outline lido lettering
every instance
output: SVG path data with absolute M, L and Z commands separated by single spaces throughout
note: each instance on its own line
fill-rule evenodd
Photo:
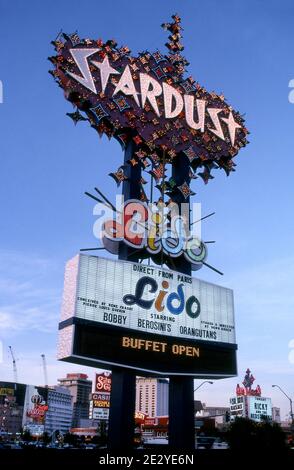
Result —
M 152 308 L 153 305 L 158 312 L 162 312 L 166 307 L 172 315 L 178 315 L 185 311 L 190 318 L 195 319 L 200 315 L 201 309 L 199 300 L 193 295 L 186 300 L 185 299 L 183 288 L 184 284 L 179 284 L 176 292 L 168 293 L 169 282 L 165 280 L 162 281 L 160 290 L 158 291 L 159 287 L 157 281 L 153 278 L 148 276 L 144 276 L 137 281 L 134 295 L 128 294 L 123 297 L 123 302 L 127 305 L 137 305 L 142 308 L 148 310 Z M 147 292 L 155 294 L 153 299 L 149 300 L 144 297 Z

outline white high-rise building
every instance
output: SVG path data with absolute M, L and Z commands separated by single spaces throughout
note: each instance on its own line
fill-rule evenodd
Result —
M 72 398 L 71 394 L 69 389 L 59 386 L 55 386 L 48 389 L 48 397 L 47 402 L 48 406 L 48 410 L 46 414 L 45 425 L 45 431 L 51 434 L 55 431 L 58 430 L 63 433 L 69 432 L 71 427 L 73 411 Z
M 136 411 L 140 411 L 147 414 L 149 417 L 164 416 L 168 415 L 168 389 L 169 385 L 168 380 L 164 379 L 146 378 L 137 378 L 136 383 Z

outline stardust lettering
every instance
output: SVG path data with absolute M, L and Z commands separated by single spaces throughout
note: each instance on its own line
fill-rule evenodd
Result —
M 110 65 L 108 56 L 107 55 L 101 63 L 90 58 L 100 50 L 96 48 L 76 48 L 70 50 L 71 55 L 80 73 L 67 72 L 70 77 L 95 94 L 104 93 L 110 79 L 111 75 L 121 75 L 114 89 L 112 96 L 115 96 L 121 93 L 132 98 L 137 106 L 143 108 L 147 102 L 151 107 L 158 117 L 163 116 L 167 119 L 172 119 L 177 117 L 184 111 L 186 124 L 193 130 L 199 130 L 202 134 L 207 130 L 215 135 L 224 141 L 225 137 L 222 127 L 222 122 L 227 126 L 232 146 L 235 146 L 235 139 L 236 129 L 242 127 L 235 121 L 231 112 L 228 118 L 218 116 L 225 110 L 221 109 L 207 107 L 207 111 L 213 124 L 213 127 L 207 126 L 205 120 L 206 100 L 201 99 L 197 99 L 192 95 L 182 94 L 170 85 L 164 82 L 161 85 L 157 80 L 146 73 L 139 73 L 139 91 L 136 87 L 128 64 L 121 73 Z M 89 63 L 100 71 L 101 88 L 97 90 L 90 68 Z M 163 94 L 163 98 L 164 108 L 162 113 L 159 109 L 157 98 Z

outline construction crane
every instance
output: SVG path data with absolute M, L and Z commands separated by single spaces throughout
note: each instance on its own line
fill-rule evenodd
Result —
M 48 387 L 48 379 L 47 368 L 45 354 L 41 354 L 42 360 L 43 369 L 44 375 L 45 387 Z
M 15 383 L 18 383 L 18 377 L 16 364 L 16 360 L 11 346 L 9 346 L 10 353 L 12 358 L 13 368 L 14 379 Z

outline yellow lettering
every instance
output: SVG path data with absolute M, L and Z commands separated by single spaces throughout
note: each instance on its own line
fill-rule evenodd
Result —
M 161 343 L 162 345 L 162 352 L 165 352 L 166 350 L 167 343 Z
M 186 347 L 182 345 L 180 345 L 179 348 L 179 354 L 182 355 L 186 349 Z
M 197 348 L 193 347 L 193 356 L 201 357 L 200 356 L 200 352 L 199 348 Z
M 179 349 L 177 344 L 174 344 L 172 347 L 172 351 L 174 355 L 175 353 L 175 355 L 179 354 Z
M 128 337 L 123 337 L 122 340 L 122 346 L 127 348 L 130 347 L 130 338 Z
M 193 348 L 189 346 L 187 346 L 186 349 L 186 355 L 189 356 L 193 356 Z
M 159 347 L 160 343 L 158 342 L 153 342 L 153 348 L 152 348 L 154 352 L 160 352 L 160 348 Z
M 138 349 L 139 349 L 143 348 L 145 343 L 145 340 L 140 339 L 136 341 L 138 341 L 138 347 L 137 345 Z

